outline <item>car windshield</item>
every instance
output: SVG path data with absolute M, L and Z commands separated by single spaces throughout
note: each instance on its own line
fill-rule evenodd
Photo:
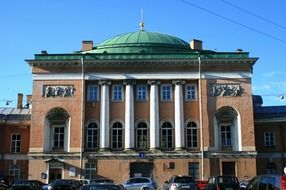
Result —
M 176 177 L 174 180 L 175 183 L 189 183 L 194 182 L 194 179 L 192 177 L 186 176 L 182 176 L 180 177 Z

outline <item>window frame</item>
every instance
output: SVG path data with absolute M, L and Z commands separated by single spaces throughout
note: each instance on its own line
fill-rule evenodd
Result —
M 122 102 L 124 98 L 123 87 L 123 85 L 119 84 L 116 84 L 112 85 L 112 102 Z M 118 87 L 120 87 L 120 90 L 119 92 L 119 89 L 116 89 Z M 120 94 L 118 93 L 120 92 Z M 120 99 L 119 97 L 120 96 Z
M 160 100 L 163 101 L 172 101 L 173 99 L 173 92 L 172 85 L 170 84 L 161 84 L 160 89 Z M 168 87 L 170 89 L 168 90 L 163 88 Z M 169 96 L 168 94 L 166 98 L 165 96 L 167 95 L 164 94 L 169 93 Z
M 14 180 L 20 179 L 20 173 L 21 171 L 19 166 L 17 165 L 11 165 L 9 168 L 9 175 L 14 177 L 13 181 Z
M 140 84 L 136 85 L 136 101 L 143 102 L 144 102 L 148 100 L 148 86 L 145 84 Z M 143 87 L 144 87 L 145 91 L 145 98 L 144 96 L 144 92 L 141 91 L 143 90 L 138 88 Z M 141 97 L 143 96 L 143 98 L 139 98 Z M 142 93 L 139 93 L 140 92 Z
M 267 147 L 274 147 L 275 145 L 275 131 L 264 131 L 264 146 Z M 271 136 L 272 134 L 272 138 Z
M 196 101 L 197 99 L 197 85 L 195 84 L 186 84 L 185 87 L 185 100 L 188 101 Z M 188 89 L 189 87 L 193 87 L 195 89 Z
M 161 135 L 160 142 L 160 146 L 162 150 L 173 150 L 174 148 L 174 130 L 173 126 L 171 122 L 165 121 L 167 122 L 163 122 L 160 129 L 160 137 Z M 165 134 L 166 138 L 165 136 L 166 144 L 165 148 L 164 146 L 163 148 L 163 143 L 164 145 L 163 141 L 164 139 L 163 130 L 166 130 L 166 136 Z M 164 127 L 164 124 L 170 124 L 171 127 Z M 171 141 L 170 143 L 169 139 L 171 135 Z M 171 146 L 171 147 L 169 146 L 170 144 Z M 170 133 L 172 134 L 169 134 Z
M 196 122 L 192 121 L 189 121 L 186 126 L 185 129 L 185 138 L 186 136 L 185 140 L 186 145 L 185 145 L 187 149 L 198 148 L 199 139 L 198 136 L 198 128 Z M 191 144 L 191 146 L 187 146 L 190 144 Z M 189 133 L 190 130 L 190 135 Z M 195 145 L 196 142 L 196 147 Z M 189 126 L 190 125 L 192 126 Z
M 124 131 L 123 124 L 121 122 L 117 121 L 113 123 L 111 128 L 110 131 L 111 129 L 111 134 L 110 138 L 111 142 L 110 145 L 112 146 L 110 146 L 112 150 L 123 150 L 124 146 Z M 120 135 L 120 130 L 121 132 L 121 136 Z M 115 125 L 117 125 L 116 127 L 115 129 Z M 114 133 L 115 131 L 116 133 L 116 134 Z M 121 147 L 120 145 L 121 142 Z M 115 136 L 115 140 L 114 138 Z M 120 136 L 121 138 L 120 140 Z M 114 145 L 115 143 L 115 147 Z M 118 125 L 119 124 L 121 125 Z M 119 126 L 121 127 L 118 127 Z
M 137 150 L 148 150 L 149 148 L 149 131 L 147 123 L 143 121 L 139 122 L 136 126 L 135 137 L 136 146 L 135 144 Z M 147 139 L 145 141 L 143 138 L 142 142 L 139 141 L 138 136 L 139 138 L 138 132 L 140 131 L 141 133 L 140 138 L 142 135 L 142 137 L 146 136 L 143 134 L 145 131 Z M 139 145 L 140 143 L 146 143 L 146 147 L 139 147 Z M 145 124 L 145 126 L 138 126 L 141 124 Z
M 195 179 L 199 179 L 199 162 L 189 162 L 188 165 L 188 170 L 189 176 L 191 176 Z
M 90 84 L 88 85 L 87 100 L 89 102 L 95 102 L 99 101 L 99 89 L 98 85 L 94 84 Z M 94 89 L 94 88 L 96 88 L 96 92 Z M 93 86 L 93 89 L 90 89 L 92 88 Z M 92 97 L 91 95 L 92 92 Z M 93 97 L 95 98 L 92 98 Z
M 220 125 L 220 144 L 222 148 L 232 147 L 233 145 L 232 128 L 232 124 L 228 123 L 223 123 L 221 124 Z M 228 130 L 224 130 L 223 132 L 222 127 L 226 127 L 230 129 Z M 227 136 L 230 135 L 230 137 Z M 228 140 L 229 139 L 231 140 Z
M 96 174 L 97 168 L 96 163 L 92 162 L 87 162 L 85 165 L 85 179 L 90 179 L 88 180 L 96 179 L 94 178 L 98 175 Z M 92 167 L 93 166 L 95 167 Z
M 17 133 L 12 133 L 11 136 L 11 143 L 10 152 L 13 153 L 20 153 L 21 151 L 21 134 Z M 13 138 L 15 135 L 16 139 L 13 139 Z M 19 139 L 17 138 L 18 136 L 19 138 Z
M 90 122 L 86 127 L 86 143 L 85 148 L 88 150 L 95 150 L 99 149 L 99 136 L 100 138 L 99 131 L 99 127 L 97 123 L 95 122 Z M 93 123 L 96 127 L 89 128 L 90 125 L 93 125 Z M 90 136 L 91 140 L 89 142 L 89 138 Z M 89 146 L 89 144 L 90 142 L 92 146 Z M 93 134 L 89 135 L 89 133 L 90 132 Z M 96 134 L 93 133 L 96 131 Z M 95 145 L 97 146 L 94 146 Z

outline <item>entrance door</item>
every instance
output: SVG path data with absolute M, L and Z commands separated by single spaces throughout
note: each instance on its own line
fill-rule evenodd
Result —
M 235 176 L 236 175 L 235 166 L 235 162 L 222 162 L 222 175 L 231 175 Z
M 51 169 L 50 167 L 49 172 L 49 183 L 50 183 L 57 179 L 62 179 L 62 168 L 53 168 Z
M 130 177 L 140 177 L 138 176 L 147 177 L 153 177 L 153 163 L 139 162 L 133 162 L 135 163 L 130 163 Z

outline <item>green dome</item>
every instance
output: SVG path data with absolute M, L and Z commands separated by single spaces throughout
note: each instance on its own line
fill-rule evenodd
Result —
M 146 53 L 157 53 L 186 52 L 190 50 L 190 47 L 188 43 L 181 39 L 170 35 L 154 32 L 139 31 L 135 32 L 132 32 L 115 36 L 97 45 L 94 49 L 85 53 Z

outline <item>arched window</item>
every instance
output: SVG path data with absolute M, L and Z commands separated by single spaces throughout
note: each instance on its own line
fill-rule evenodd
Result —
M 138 123 L 136 130 L 136 148 L 139 149 L 145 150 L 148 149 L 148 131 L 147 124 L 145 122 L 142 122 Z
M 112 127 L 111 135 L 112 139 L 111 145 L 112 147 L 110 148 L 115 149 L 122 149 L 123 147 L 123 128 L 121 123 L 119 122 L 115 122 Z
M 86 140 L 86 148 L 89 149 L 98 149 L 99 136 L 98 125 L 94 122 L 90 122 L 92 123 L 89 123 L 87 127 Z
M 195 122 L 189 122 L 186 127 L 186 148 L 193 148 L 198 147 L 198 133 L 197 126 Z
M 173 130 L 172 126 L 170 122 L 164 122 L 161 128 L 161 148 L 164 149 L 173 149 Z

